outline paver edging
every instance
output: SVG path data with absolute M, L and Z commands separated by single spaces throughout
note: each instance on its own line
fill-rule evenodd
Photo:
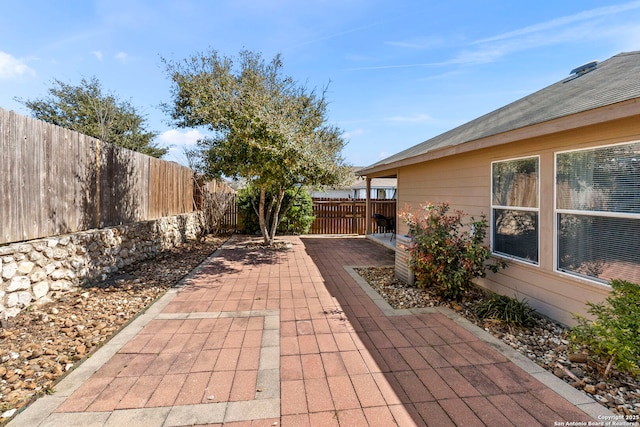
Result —
M 466 330 L 497 351 L 509 360 L 588 415 L 596 420 L 607 419 L 614 419 L 615 414 L 585 394 L 566 383 L 505 343 L 452 310 L 446 307 L 436 307 L 405 309 L 395 309 L 356 272 L 355 268 L 367 268 L 371 266 L 342 266 L 362 289 L 383 312 L 387 316 L 398 316 L 439 312 L 455 322 Z
M 274 344 L 273 334 L 279 336 L 279 310 L 242 311 L 231 313 L 161 313 L 173 298 L 214 258 L 229 245 L 230 239 L 219 248 L 142 311 L 128 322 L 108 341 L 85 359 L 55 385 L 55 394 L 42 396 L 16 414 L 6 426 L 12 427 L 40 425 L 53 418 L 58 419 L 63 423 L 79 421 L 81 425 L 108 425 L 111 412 L 87 413 L 54 413 L 56 409 L 105 363 L 153 319 L 187 319 L 221 317 L 245 317 L 258 316 L 264 318 L 264 335 L 261 350 L 259 373 L 263 382 L 271 381 L 276 375 L 279 379 L 279 340 Z M 231 411 L 230 417 L 237 418 L 238 407 L 250 409 L 256 407 L 269 409 L 264 415 L 274 416 L 276 410 L 279 417 L 280 389 L 278 382 L 271 392 L 259 396 L 253 401 L 225 403 L 222 418 L 215 416 L 215 422 L 223 421 L 227 411 Z M 124 414 L 158 410 L 166 410 L 168 415 L 174 417 L 176 421 L 185 418 L 185 408 L 175 407 L 118 410 L 112 413 Z M 214 407 L 212 404 L 193 405 L 193 407 Z

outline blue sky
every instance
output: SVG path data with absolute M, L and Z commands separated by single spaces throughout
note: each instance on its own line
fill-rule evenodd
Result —
M 491 111 L 568 76 L 571 69 L 592 60 L 604 60 L 620 52 L 640 50 L 640 1 L 540 0 L 535 2 L 512 0 L 419 1 L 387 0 L 59 0 L 0 1 L 0 107 L 28 115 L 28 110 L 13 98 L 32 99 L 46 96 L 54 78 L 75 85 L 84 77 L 97 77 L 105 89 L 130 102 L 147 116 L 149 129 L 158 132 L 157 143 L 173 146 L 166 159 L 184 163 L 183 148 L 195 143 L 203 130 L 172 128 L 157 105 L 170 100 L 170 84 L 161 65 L 161 56 L 174 62 L 211 48 L 225 55 L 235 56 L 242 48 L 262 53 L 266 60 L 281 52 L 284 60 L 284 72 L 310 88 L 328 88 L 330 122 L 341 128 L 348 143 L 343 154 L 349 163 L 363 167 Z

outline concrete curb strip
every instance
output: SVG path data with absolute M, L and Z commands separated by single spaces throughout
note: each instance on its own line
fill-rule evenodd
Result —
M 516 365 L 590 416 L 595 419 L 615 419 L 616 415 L 586 395 L 560 379 L 503 342 L 447 307 L 434 307 L 414 309 L 393 309 L 354 269 L 363 268 L 367 266 L 343 266 L 349 274 L 363 290 L 387 316 L 399 316 L 415 314 L 439 312 L 451 319 L 475 336 L 489 345 Z

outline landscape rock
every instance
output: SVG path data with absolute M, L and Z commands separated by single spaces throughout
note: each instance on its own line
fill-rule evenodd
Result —
M 587 348 L 568 354 L 568 328 L 542 317 L 537 317 L 535 326 L 528 328 L 521 328 L 486 319 L 481 319 L 475 315 L 474 307 L 486 297 L 486 293 L 477 287 L 464 296 L 462 303 L 455 303 L 456 312 L 485 330 L 573 387 L 584 392 L 603 406 L 620 415 L 640 415 L 640 379 L 613 369 L 607 378 L 602 377 L 607 361 L 590 360 Z M 396 278 L 392 267 L 374 267 L 370 268 L 357 268 L 356 271 L 394 308 L 411 308 L 445 306 L 454 309 L 453 304 L 441 300 L 427 289 L 420 289 L 409 286 Z
M 28 290 L 31 286 L 31 282 L 29 278 L 24 276 L 14 276 L 10 281 L 6 291 L 8 293 L 24 290 Z
M 18 273 L 22 275 L 29 275 L 33 269 L 35 265 L 33 262 L 29 261 L 23 261 L 18 264 L 17 273 Z
M 203 241 L 190 241 L 159 254 L 157 258 L 135 263 L 120 273 L 107 278 L 107 282 L 101 282 L 64 293 L 59 299 L 40 305 L 33 305 L 30 311 L 22 311 L 17 307 L 8 308 L 5 312 L 13 310 L 14 315 L 0 327 L 0 411 L 3 415 L 0 424 L 9 419 L 35 396 L 51 392 L 61 376 L 74 368 L 116 333 L 121 327 L 138 314 L 205 259 L 225 241 L 227 237 L 209 237 Z M 27 291 L 19 291 L 8 294 L 18 304 L 30 302 L 33 296 Z M 44 293 L 44 288 L 38 294 Z
M 587 363 L 588 359 L 588 355 L 584 353 L 572 353 L 568 354 L 568 360 L 574 363 Z
M 2 278 L 6 280 L 9 280 L 13 278 L 13 277 L 16 273 L 18 269 L 18 264 L 14 262 L 5 262 L 2 266 Z

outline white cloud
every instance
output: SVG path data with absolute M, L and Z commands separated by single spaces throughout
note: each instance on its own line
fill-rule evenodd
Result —
M 637 24 L 624 25 L 617 21 L 613 26 L 599 18 L 615 15 L 623 16 L 625 12 L 640 9 L 640 1 L 632 1 L 626 3 L 587 10 L 574 14 L 549 20 L 474 41 L 458 52 L 452 59 L 441 62 L 425 63 L 390 64 L 379 66 L 352 68 L 348 71 L 372 70 L 457 65 L 468 65 L 492 63 L 510 54 L 539 47 L 552 46 L 579 41 L 583 42 L 587 39 L 593 40 L 612 39 L 625 50 L 635 50 L 638 45 L 631 42 L 640 38 Z M 427 48 L 432 40 L 428 38 L 395 42 L 387 42 L 387 44 L 406 48 Z
M 402 68 L 425 67 L 433 66 L 438 65 L 446 65 L 442 63 L 412 63 L 410 64 L 404 64 L 386 65 L 378 66 L 360 67 L 348 68 L 347 71 L 353 71 L 374 70 L 393 69 Z
M 605 16 L 619 14 L 632 10 L 640 9 L 640 0 L 622 4 L 592 9 L 528 26 L 472 42 L 470 46 L 478 46 L 475 50 L 466 49 L 459 53 L 450 63 L 455 64 L 479 64 L 493 62 L 509 54 L 516 52 L 544 46 L 550 46 L 589 39 L 597 39 L 608 38 L 612 36 L 611 27 L 603 26 L 598 19 Z M 628 39 L 628 35 L 619 33 L 618 37 L 621 41 Z
M 536 24 L 512 31 L 476 41 L 474 44 L 478 44 L 497 41 L 506 39 L 510 39 L 534 33 L 538 33 L 550 30 L 555 28 L 582 21 L 589 20 L 603 16 L 621 13 L 626 11 L 640 8 L 640 1 L 634 1 L 628 3 L 598 8 L 585 11 L 576 14 L 558 18 L 548 21 Z
M 206 135 L 197 130 L 189 130 L 184 132 L 175 129 L 171 129 L 164 132 L 158 135 L 157 139 L 160 145 L 165 146 L 184 146 L 182 147 L 192 146 L 196 144 L 198 140 L 204 138 Z
M 385 42 L 386 45 L 398 47 L 402 48 L 417 49 L 430 49 L 440 47 L 442 46 L 444 41 L 441 37 L 423 37 L 417 38 L 401 41 L 391 41 Z
M 434 119 L 432 117 L 426 114 L 417 114 L 412 116 L 396 116 L 388 117 L 383 120 L 388 121 L 395 122 L 412 123 L 419 123 L 431 121 Z
M 103 59 L 103 53 L 100 51 L 92 51 L 91 53 L 95 56 L 98 61 L 102 61 Z
M 154 142 L 157 142 L 159 146 L 170 148 L 168 152 L 162 159 L 169 161 L 174 161 L 183 165 L 188 166 L 188 161 L 185 155 L 185 149 L 189 149 L 194 147 L 198 140 L 202 139 L 207 136 L 198 130 L 191 130 L 183 131 L 174 129 L 170 129 L 159 134 Z
M 127 60 L 128 56 L 125 52 L 118 52 L 114 57 L 118 60 L 122 62 L 124 62 Z
M 343 138 L 348 139 L 349 139 L 355 136 L 363 135 L 365 132 L 365 130 L 361 128 L 360 128 L 345 132 L 342 135 Z
M 20 60 L 7 53 L 0 51 L 0 78 L 5 79 L 9 79 L 17 77 L 24 75 L 36 75 L 35 71 Z

